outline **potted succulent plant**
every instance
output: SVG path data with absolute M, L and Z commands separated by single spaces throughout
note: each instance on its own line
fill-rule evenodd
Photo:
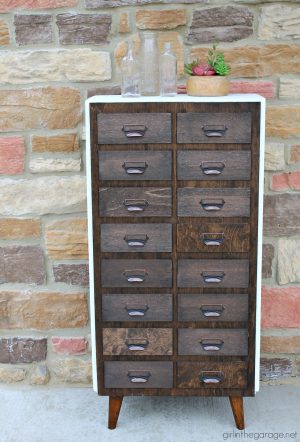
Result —
M 229 94 L 229 81 L 228 76 L 230 69 L 228 65 L 225 61 L 224 54 L 217 50 L 217 46 L 215 43 L 212 48 L 209 50 L 206 62 L 202 62 L 198 59 L 191 62 L 192 63 L 185 64 L 185 72 L 188 76 L 186 88 L 188 95 L 197 96 L 221 96 Z

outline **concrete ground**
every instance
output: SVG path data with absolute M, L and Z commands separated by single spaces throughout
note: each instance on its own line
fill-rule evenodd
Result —
M 124 397 L 117 430 L 107 430 L 108 397 L 99 397 L 90 388 L 48 389 L 17 390 L 14 388 L 0 387 L 0 442 L 173 442 L 220 442 L 224 440 L 300 441 L 300 390 L 290 386 L 262 387 L 256 398 L 245 398 L 246 433 L 235 430 L 228 398 L 220 398 Z M 277 433 L 290 433 L 283 438 Z M 293 435 L 296 431 L 298 436 Z

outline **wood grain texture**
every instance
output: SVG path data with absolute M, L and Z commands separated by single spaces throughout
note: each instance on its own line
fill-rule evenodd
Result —
M 111 151 L 99 151 L 99 164 L 100 180 L 123 180 L 128 181 L 137 180 L 141 181 L 146 180 L 171 180 L 171 151 Z
M 247 355 L 248 347 L 248 336 L 247 329 L 178 329 L 178 353 L 181 355 L 206 355 L 217 356 L 221 355 L 228 356 L 243 356 Z M 215 348 L 215 350 L 208 350 L 211 348 Z
M 102 283 L 102 287 L 132 287 L 136 288 L 151 287 L 172 287 L 172 261 L 167 259 L 103 259 L 101 263 Z M 137 277 L 143 280 L 139 282 L 137 281 L 129 282 L 127 279 L 131 277 Z
M 179 180 L 249 180 L 251 171 L 251 151 L 225 151 L 181 150 L 177 152 L 177 174 Z
M 247 321 L 248 317 L 248 294 L 239 294 L 235 295 L 231 294 L 178 294 L 178 317 L 179 321 L 219 322 L 228 321 Z
M 102 321 L 131 321 L 133 322 L 138 321 L 172 321 L 172 294 L 156 294 L 142 293 L 140 294 L 113 294 L 103 295 L 102 300 Z
M 236 260 L 234 259 L 202 259 L 178 259 L 178 286 L 181 287 L 232 287 L 248 287 L 249 281 L 249 260 L 245 259 Z M 213 279 L 220 279 L 220 282 L 216 281 Z
M 100 216 L 109 217 L 148 217 L 170 216 L 172 207 L 171 188 L 158 188 L 152 187 L 140 188 L 132 187 L 114 188 L 108 187 L 99 189 L 99 210 Z M 131 204 L 134 207 L 140 204 L 142 206 L 140 211 L 130 211 L 127 206 Z
M 243 388 L 247 386 L 247 363 L 238 361 L 230 362 L 214 362 L 211 361 L 207 362 L 178 362 L 178 373 L 177 384 L 178 388 L 200 389 L 209 389 L 216 388 L 216 384 L 221 388 Z M 209 380 L 209 376 L 212 379 L 220 379 L 218 383 L 211 382 L 204 383 L 203 378 Z
M 191 222 L 182 222 L 177 224 L 177 246 L 179 252 L 203 252 L 207 253 L 234 252 L 248 252 L 250 247 L 249 241 L 250 235 L 250 224 L 243 223 L 239 224 L 212 223 L 200 223 L 196 220 Z
M 236 425 L 239 430 L 243 430 L 245 427 L 244 418 L 243 399 L 242 397 L 230 396 L 229 397 L 229 398 L 232 410 Z
M 115 429 L 117 424 L 118 419 L 121 407 L 122 406 L 123 396 L 110 396 L 109 399 L 109 405 L 108 424 L 108 428 L 111 429 Z
M 238 113 L 222 112 L 186 112 L 186 113 L 177 113 L 177 142 L 180 143 L 240 143 L 251 143 L 251 113 L 247 112 Z M 214 129 L 219 135 L 215 136 L 207 136 L 205 133 L 205 129 Z M 220 136 L 219 129 L 227 128 L 224 133 Z
M 138 113 L 130 112 L 125 113 L 98 114 L 98 144 L 133 144 L 156 143 L 171 143 L 171 114 L 167 113 Z M 139 128 L 136 126 L 140 126 L 140 130 L 144 131 L 144 135 L 135 137 L 132 136 L 126 137 L 126 129 L 134 131 Z
M 173 363 L 168 361 L 106 361 L 104 364 L 104 384 L 106 388 L 124 388 L 137 389 L 142 388 L 147 390 L 147 388 L 171 388 L 173 385 Z M 147 382 L 132 382 L 132 379 L 143 379 L 143 375 Z
M 199 188 L 180 188 L 177 190 L 178 194 L 178 216 L 201 217 L 248 217 L 250 214 L 250 189 L 212 188 L 207 188 L 203 189 Z M 215 207 L 217 204 L 219 207 L 215 209 L 209 209 L 209 207 Z
M 108 355 L 117 355 L 140 356 L 142 357 L 146 355 L 172 355 L 172 329 L 160 328 L 103 328 L 103 354 Z
M 172 224 L 152 223 L 142 223 L 121 224 L 101 224 L 101 248 L 103 252 L 124 252 L 128 253 L 137 252 L 172 252 Z M 140 245 L 133 245 L 137 243 Z

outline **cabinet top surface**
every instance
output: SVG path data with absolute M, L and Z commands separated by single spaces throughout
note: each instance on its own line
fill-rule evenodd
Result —
M 87 104 L 94 103 L 145 103 L 158 102 L 165 103 L 163 102 L 177 103 L 179 102 L 210 103 L 255 102 L 265 103 L 265 98 L 260 95 L 256 94 L 230 94 L 226 96 L 212 97 L 201 97 L 191 96 L 184 94 L 180 94 L 171 97 L 155 96 L 143 96 L 132 98 L 134 97 L 123 97 L 120 95 L 97 95 L 89 98 L 86 101 Z

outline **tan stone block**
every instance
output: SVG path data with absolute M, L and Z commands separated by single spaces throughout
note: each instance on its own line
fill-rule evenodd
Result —
M 48 383 L 50 379 L 50 373 L 46 364 L 40 364 L 36 366 L 35 366 L 30 375 L 29 382 L 32 385 L 44 385 Z
M 0 218 L 0 240 L 11 239 L 18 239 L 30 237 L 36 237 L 40 235 L 40 219 L 28 219 L 6 218 Z
M 49 257 L 53 259 L 87 259 L 88 257 L 87 220 L 81 218 L 79 219 L 66 219 L 62 221 L 56 221 L 46 226 L 46 244 Z
M 87 361 L 77 358 L 64 358 L 66 359 L 56 361 L 53 367 L 53 372 L 58 379 L 63 382 L 70 383 L 81 383 L 90 384 L 92 381 L 92 366 L 91 361 Z
M 265 164 L 264 166 L 265 170 L 271 171 L 278 170 L 283 170 L 285 165 L 284 154 L 284 145 L 283 143 L 271 142 L 267 142 L 265 148 Z
M 0 292 L 0 328 L 15 329 L 32 329 L 45 330 L 59 328 L 71 328 L 82 327 L 86 325 L 88 320 L 88 314 L 86 294 L 82 293 L 43 292 L 24 291 L 16 292 L 3 292 Z
M 32 146 L 32 152 L 71 152 L 79 150 L 79 145 L 78 138 L 77 134 L 61 134 L 63 135 L 45 136 L 32 136 L 31 140 Z
M 266 116 L 266 135 L 270 137 L 279 137 L 284 138 L 296 136 L 300 136 L 300 127 L 299 123 L 300 119 L 300 106 L 271 106 L 267 107 Z
M 294 282 L 300 282 L 300 240 L 295 238 L 290 239 L 280 238 L 278 242 L 278 280 L 279 284 L 286 284 Z
M 274 39 L 281 39 L 290 38 L 295 39 L 300 38 L 300 7 L 283 5 L 285 4 L 281 4 L 279 5 L 273 5 L 262 7 L 260 11 L 258 30 L 258 37 L 263 40 Z
M 29 167 L 30 173 L 37 173 L 58 172 L 79 172 L 81 169 L 81 159 L 67 158 L 34 158 L 30 160 Z
M 288 163 L 291 164 L 299 164 L 300 162 L 300 145 L 292 145 L 290 149 L 289 158 Z
M 291 354 L 295 354 L 300 353 L 300 336 L 261 336 L 261 353 L 276 353 Z
M 296 78 L 281 78 L 280 80 L 279 97 L 282 98 L 288 98 L 295 99 L 300 98 L 300 79 Z M 300 31 L 300 26 L 299 29 Z
M 3 46 L 8 45 L 9 43 L 9 30 L 8 26 L 6 22 L 2 20 L 0 20 L 0 45 Z
M 127 12 L 123 12 L 121 13 L 120 13 L 118 29 L 119 34 L 120 33 L 129 33 L 131 29 L 130 28 L 129 19 L 129 15 Z
M 23 368 L 19 368 L 10 366 L 0 366 L 0 382 L 7 383 L 11 383 L 23 381 L 25 379 L 27 370 Z
M 74 88 L 60 87 L 46 87 L 44 88 L 37 88 L 5 90 L 0 90 L 0 131 L 6 132 L 9 131 L 15 131 L 31 129 L 52 129 L 75 128 L 80 121 L 81 114 L 80 107 L 80 91 Z
M 137 28 L 142 29 L 173 29 L 179 26 L 185 25 L 187 22 L 187 17 L 186 10 L 182 9 L 166 10 L 149 10 L 141 9 L 136 12 L 136 24 Z
M 231 68 L 231 75 L 234 77 L 259 77 L 270 76 L 276 74 L 286 74 L 288 69 L 288 74 L 299 74 L 300 68 L 300 56 L 299 45 L 291 44 L 292 45 L 284 44 L 267 44 L 263 46 L 251 46 L 245 45 L 238 47 L 225 49 L 220 46 L 219 49 L 223 51 L 226 59 Z M 209 47 L 204 48 L 192 48 L 190 52 L 190 58 L 193 59 L 200 58 L 203 60 L 206 58 Z

